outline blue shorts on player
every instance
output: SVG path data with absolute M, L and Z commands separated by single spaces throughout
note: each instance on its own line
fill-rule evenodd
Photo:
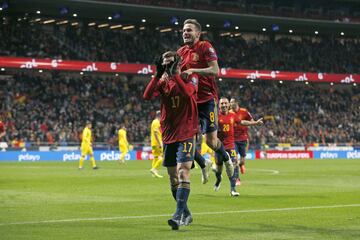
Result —
M 164 144 L 164 155 L 163 166 L 166 167 L 173 167 L 177 166 L 178 163 L 183 163 L 191 161 L 195 160 L 194 159 L 196 145 L 195 147 L 195 138 L 191 138 L 186 140 L 169 144 Z
M 200 120 L 201 129 L 201 133 L 204 134 L 213 132 L 217 130 L 218 128 L 218 107 L 217 103 L 215 99 L 213 99 L 206 102 L 197 104 L 198 108 L 199 122 Z
M 238 153 L 239 153 L 241 157 L 246 157 L 246 152 L 248 143 L 247 139 L 246 141 L 235 141 L 235 148 Z
M 237 159 L 237 153 L 235 149 L 226 149 L 226 150 L 229 154 L 232 162 L 235 163 Z M 220 166 L 224 165 L 223 164 L 223 161 L 219 159 L 222 159 L 221 155 L 219 153 L 215 153 L 216 164 Z

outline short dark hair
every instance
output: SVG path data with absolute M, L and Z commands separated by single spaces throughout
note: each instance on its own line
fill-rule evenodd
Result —
M 199 22 L 195 19 L 187 19 L 184 21 L 184 25 L 187 24 L 191 24 L 195 25 L 195 26 L 200 33 L 202 30 L 202 28 Z
M 227 97 L 223 96 L 218 100 L 225 99 L 229 101 L 229 99 Z

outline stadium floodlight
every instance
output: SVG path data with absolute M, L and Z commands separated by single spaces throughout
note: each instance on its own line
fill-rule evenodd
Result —
M 2 9 L 4 8 L 0 7 L 0 11 L 4 10 Z
M 266 32 L 266 28 L 262 28 L 262 31 L 265 32 Z
M 205 24 L 207 25 L 205 26 L 209 28 L 210 26 L 210 24 Z
M 319 32 L 317 31 L 313 32 L 316 34 L 314 35 L 318 35 Z
M 83 75 L 85 73 L 81 72 L 80 71 L 80 75 Z
M 343 36 L 344 36 L 344 32 L 339 33 Z
M 335 84 L 332 82 L 329 84 L 332 86 Z
M 280 84 L 283 84 L 283 81 L 279 81 Z
M 176 25 L 177 25 L 180 23 L 178 22 L 173 23 Z
M 224 79 L 220 78 L 219 77 L 219 81 L 222 81 Z
M 77 17 L 78 16 L 75 12 L 73 15 L 73 17 Z
M 97 24 L 94 22 L 92 22 L 87 25 L 89 26 L 95 26 Z
M 116 25 L 110 26 L 110 30 L 111 29 L 121 28 L 123 26 L 120 24 L 118 25 Z
M 237 26 L 235 26 L 235 29 L 238 30 L 240 28 Z
M 5 68 L 1 68 L 1 71 L 5 71 Z
M 110 16 L 109 15 L 108 20 L 112 20 L 112 17 Z
M 254 79 L 251 79 L 250 82 L 253 83 L 255 82 Z
M 104 24 L 102 24 L 98 25 L 98 28 L 102 28 L 107 27 L 110 25 L 106 23 Z
M 115 76 L 119 76 L 118 72 L 117 74 L 116 72 Z
M 310 83 L 307 81 L 305 81 L 305 84 L 308 85 Z
M 40 73 L 42 73 L 44 71 L 40 69 L 39 72 Z
M 143 23 L 147 22 L 146 21 L 146 19 L 144 18 L 140 21 Z
M 291 29 L 289 29 L 289 33 L 293 33 L 293 30 Z
M 357 86 L 357 84 L 355 83 L 353 83 L 353 86 Z
M 36 11 L 37 14 L 41 14 L 41 11 L 39 10 Z

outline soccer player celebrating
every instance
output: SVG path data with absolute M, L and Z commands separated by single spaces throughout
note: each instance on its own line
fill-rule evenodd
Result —
M 245 172 L 245 162 L 246 152 L 248 145 L 249 138 L 248 135 L 248 126 L 254 126 L 263 124 L 262 118 L 255 121 L 249 112 L 244 108 L 240 108 L 238 102 L 235 98 L 231 98 L 230 102 L 231 110 L 235 115 L 235 123 L 234 127 L 235 141 L 235 147 L 240 156 L 239 166 L 236 166 L 235 169 L 236 185 L 240 185 L 239 171 L 239 167 L 242 174 L 246 173 Z
M 207 145 L 217 153 L 222 159 L 225 164 L 227 175 L 231 177 L 234 171 L 233 165 L 230 157 L 223 145 L 217 136 L 217 123 L 218 111 L 217 107 L 218 95 L 215 78 L 218 74 L 219 70 L 217 59 L 217 55 L 214 49 L 210 43 L 206 41 L 200 41 L 201 30 L 201 26 L 196 19 L 188 19 L 184 22 L 182 35 L 184 44 L 177 52 L 182 59 L 181 66 L 182 75 L 190 75 L 193 73 L 197 73 L 199 77 L 199 87 L 197 95 L 197 101 L 202 134 L 205 133 Z
M 86 124 L 85 128 L 83 130 L 82 134 L 81 153 L 81 157 L 79 161 L 79 168 L 80 170 L 83 169 L 83 164 L 84 160 L 87 155 L 90 155 L 90 159 L 91 165 L 94 170 L 98 169 L 93 155 L 92 142 L 92 134 L 91 130 L 92 126 L 91 122 L 87 121 Z
M 125 162 L 125 157 L 129 150 L 129 143 L 128 143 L 126 134 L 127 134 L 125 125 L 122 124 L 120 127 L 120 129 L 118 131 L 118 137 L 119 151 L 121 152 L 119 160 L 119 164 L 120 163 L 124 164 Z
M 231 157 L 231 160 L 237 165 L 237 155 L 235 150 L 234 135 L 234 129 L 235 115 L 229 112 L 229 100 L 225 97 L 221 97 L 219 103 L 220 105 L 219 124 L 218 136 L 224 145 L 225 148 Z M 214 190 L 217 191 L 219 190 L 221 181 L 222 166 L 223 164 L 221 158 L 217 152 L 216 155 L 216 170 L 215 168 L 216 181 L 214 186 Z M 231 191 L 230 189 L 230 196 L 239 196 L 239 194 L 236 190 L 235 185 L 236 180 L 234 176 L 229 177 Z
M 152 121 L 151 126 L 151 141 L 152 153 L 154 157 L 152 163 L 152 167 L 150 171 L 154 177 L 160 178 L 164 178 L 158 172 L 158 170 L 162 162 L 163 148 L 162 137 L 160 127 L 160 116 L 161 112 L 160 111 L 156 111 L 156 115 L 154 120 Z
M 176 53 L 170 51 L 163 54 L 156 63 L 157 69 L 156 75 L 149 83 L 144 93 L 143 98 L 147 100 L 160 96 L 161 100 L 161 127 L 164 146 L 164 159 L 163 164 L 167 169 L 170 180 L 172 193 L 177 203 L 176 211 L 173 217 L 167 221 L 173 230 L 178 230 L 180 225 L 189 225 L 192 221 L 192 217 L 187 205 L 187 201 L 190 193 L 190 170 L 194 160 L 195 144 L 195 137 L 198 130 L 198 113 L 196 101 L 198 78 L 197 74 L 190 74 L 187 78 L 182 79 L 179 74 L 179 58 Z

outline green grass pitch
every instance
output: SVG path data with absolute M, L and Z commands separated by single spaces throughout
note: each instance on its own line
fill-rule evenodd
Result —
M 242 184 L 238 189 L 241 195 L 237 198 L 229 197 L 229 182 L 224 176 L 220 191 L 213 192 L 214 175 L 206 185 L 201 184 L 200 169 L 192 170 L 191 193 L 189 201 L 189 207 L 193 213 L 194 221 L 189 227 L 183 227 L 178 231 L 172 231 L 167 224 L 167 220 L 175 210 L 175 203 L 171 196 L 167 177 L 159 180 L 151 177 L 149 172 L 151 161 L 130 161 L 125 165 L 120 165 L 116 162 L 98 162 L 100 169 L 96 171 L 92 170 L 86 161 L 84 171 L 77 170 L 77 162 L 28 162 L 0 163 L 0 239 L 32 240 L 54 239 L 98 239 L 102 240 L 113 239 L 222 239 L 317 239 L 360 239 L 360 160 L 261 160 L 247 162 L 247 172 L 242 178 Z M 165 175 L 165 169 L 161 169 L 161 173 Z

